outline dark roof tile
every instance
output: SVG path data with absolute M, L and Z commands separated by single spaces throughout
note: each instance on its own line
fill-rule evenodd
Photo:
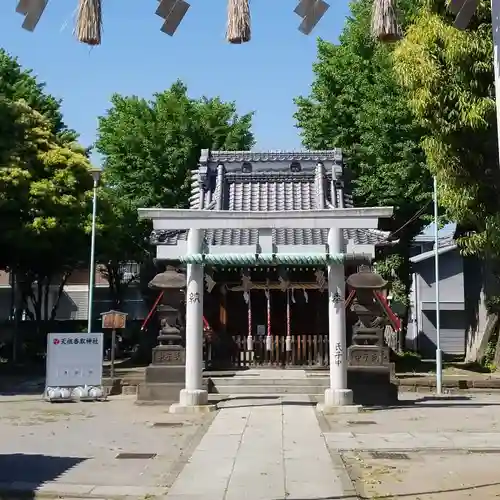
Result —
M 256 153 L 252 152 L 203 152 L 201 160 L 202 167 L 201 172 L 206 174 L 200 176 L 200 169 L 194 170 L 192 176 L 192 192 L 190 209 L 211 209 L 216 207 L 219 200 L 222 209 L 234 211 L 271 211 L 319 209 L 333 206 L 346 207 L 353 207 L 352 197 L 347 186 L 335 189 L 335 203 L 332 202 L 332 181 L 342 169 L 342 158 L 340 150 L 289 153 L 281 152 Z M 324 229 L 273 229 L 273 242 L 278 245 L 326 245 L 328 231 Z M 206 231 L 205 237 L 208 244 L 215 245 L 253 245 L 258 243 L 258 230 L 225 229 Z M 345 238 L 354 240 L 354 244 L 368 244 L 375 245 L 385 242 L 389 233 L 377 230 L 361 229 L 345 229 Z M 155 243 L 173 245 L 180 239 L 186 239 L 186 231 L 167 231 Z M 242 161 L 258 162 L 258 168 L 254 168 L 251 173 L 242 173 L 241 166 Z M 291 172 L 289 167 L 292 160 L 301 161 L 301 172 Z M 218 167 L 223 164 L 223 175 L 217 175 Z M 316 165 L 320 162 L 325 163 L 320 171 Z

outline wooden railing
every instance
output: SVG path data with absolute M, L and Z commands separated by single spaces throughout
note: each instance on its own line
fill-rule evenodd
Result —
M 296 334 L 292 336 L 292 351 L 286 352 L 285 336 L 281 335 L 271 335 L 272 341 L 272 348 L 269 352 L 266 348 L 266 336 L 254 336 L 254 351 L 247 351 L 247 339 L 246 335 L 233 335 L 233 339 L 235 346 L 232 364 L 235 368 L 241 368 L 255 366 L 267 366 L 271 367 L 288 366 L 328 366 L 328 334 Z

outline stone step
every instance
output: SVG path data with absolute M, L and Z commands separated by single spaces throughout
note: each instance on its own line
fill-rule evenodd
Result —
M 275 377 L 277 378 L 259 377 L 251 376 L 247 377 L 243 376 L 238 376 L 234 377 L 210 377 L 211 383 L 216 386 L 220 385 L 243 386 L 295 386 L 299 385 L 306 386 L 329 386 L 329 377 L 323 377 L 283 378 Z
M 231 400 L 236 400 L 244 402 L 246 398 L 253 404 L 256 400 L 261 399 L 266 401 L 272 404 L 275 399 L 277 404 L 281 401 L 286 401 L 287 398 L 300 398 L 301 402 L 305 396 L 311 403 L 319 403 L 324 401 L 324 393 L 314 395 L 310 394 L 303 395 L 291 394 L 265 393 L 242 393 L 237 395 L 217 394 L 209 394 L 209 401 L 214 404 L 219 404 L 224 401 Z
M 229 385 L 217 384 L 212 388 L 212 392 L 224 395 L 276 395 L 295 394 L 316 395 L 320 395 L 324 394 L 325 386 L 315 385 L 234 385 Z

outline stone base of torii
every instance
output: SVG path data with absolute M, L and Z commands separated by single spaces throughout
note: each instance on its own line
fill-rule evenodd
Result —
M 152 219 L 154 229 L 188 229 L 187 250 L 188 255 L 199 255 L 203 253 L 203 237 L 205 229 L 237 228 L 241 229 L 290 228 L 328 228 L 328 252 L 332 255 L 345 255 L 346 243 L 343 236 L 343 228 L 377 228 L 379 217 L 389 217 L 392 213 L 392 208 L 344 208 L 345 209 L 276 212 L 240 212 L 164 209 L 140 209 L 139 213 L 142 218 Z M 209 403 L 207 390 L 203 386 L 203 302 L 204 280 L 203 264 L 193 263 L 187 265 L 186 288 L 186 336 L 185 341 L 186 355 L 185 388 L 180 391 L 179 402 L 170 407 L 171 413 L 192 413 L 212 411 L 217 408 Z M 325 391 L 324 402 L 318 405 L 318 410 L 328 413 L 351 412 L 357 411 L 358 406 L 353 405 L 353 393 L 347 386 L 346 332 L 345 301 L 345 274 L 343 262 L 336 261 L 328 264 L 328 315 L 329 335 L 330 375 L 330 387 Z

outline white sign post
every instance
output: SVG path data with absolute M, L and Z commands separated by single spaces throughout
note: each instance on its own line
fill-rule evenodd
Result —
M 45 396 L 49 401 L 77 399 L 97 399 L 103 396 L 102 380 L 103 333 L 84 334 L 78 333 L 50 333 L 47 337 L 46 373 Z

